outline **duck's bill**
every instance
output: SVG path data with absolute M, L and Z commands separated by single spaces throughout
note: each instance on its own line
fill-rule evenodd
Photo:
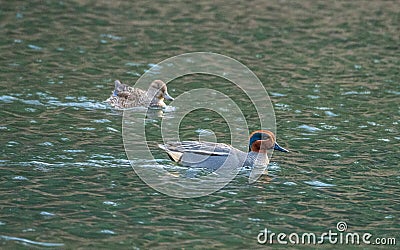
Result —
M 282 152 L 288 152 L 290 151 L 282 147 L 277 143 L 275 143 L 274 148 L 276 150 L 278 150 Z
M 164 96 L 165 100 L 172 101 L 174 100 L 174 98 L 170 96 L 166 91 L 164 94 Z

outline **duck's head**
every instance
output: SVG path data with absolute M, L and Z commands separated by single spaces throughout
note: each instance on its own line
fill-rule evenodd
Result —
M 249 151 L 260 153 L 266 153 L 267 151 L 268 150 L 273 149 L 278 150 L 284 152 L 289 152 L 288 150 L 280 146 L 276 142 L 275 136 L 271 131 L 267 130 L 257 130 L 250 134 L 249 145 Z
M 149 96 L 153 97 L 150 104 L 152 106 L 159 106 L 163 107 L 166 106 L 164 102 L 164 99 L 169 101 L 173 101 L 175 99 L 169 95 L 167 91 L 167 86 L 163 81 L 159 80 L 154 80 L 150 85 L 148 92 Z

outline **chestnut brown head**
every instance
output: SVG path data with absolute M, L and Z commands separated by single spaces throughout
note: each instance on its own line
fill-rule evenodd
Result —
M 249 151 L 260 153 L 265 153 L 268 151 L 266 150 L 275 149 L 284 152 L 289 152 L 288 150 L 278 145 L 276 142 L 275 136 L 271 131 L 267 130 L 257 130 L 250 134 L 249 145 Z

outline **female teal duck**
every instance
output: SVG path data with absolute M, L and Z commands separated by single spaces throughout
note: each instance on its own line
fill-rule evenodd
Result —
M 143 106 L 141 107 L 163 108 L 167 106 L 164 102 L 164 99 L 170 101 L 175 100 L 167 93 L 167 86 L 164 82 L 160 80 L 156 80 L 151 83 L 149 89 L 146 91 L 136 88 L 134 88 L 122 83 L 118 79 L 115 82 L 115 88 L 112 93 L 110 97 L 106 101 L 113 107 L 119 109 L 129 108 Z
M 247 153 L 226 144 L 219 143 L 191 141 L 173 142 L 168 142 L 165 144 L 158 146 L 165 151 L 172 160 L 184 166 L 191 167 L 196 167 L 208 169 L 213 171 L 222 166 L 229 156 L 229 164 L 234 164 L 240 167 L 245 166 L 264 165 L 268 164 L 267 150 L 274 149 L 284 152 L 289 152 L 288 150 L 280 146 L 276 143 L 274 134 L 268 130 L 258 130 L 251 133 L 249 141 L 249 152 Z

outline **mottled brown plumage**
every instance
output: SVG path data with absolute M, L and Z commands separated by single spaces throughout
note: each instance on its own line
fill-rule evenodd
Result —
M 162 108 L 167 107 L 163 100 L 174 100 L 168 93 L 166 84 L 160 80 L 156 80 L 151 83 L 148 90 L 146 91 L 136 88 L 134 88 L 122 83 L 118 79 L 115 82 L 115 88 L 110 97 L 106 101 L 113 107 L 118 109 L 122 109 L 136 107 L 143 107 Z

